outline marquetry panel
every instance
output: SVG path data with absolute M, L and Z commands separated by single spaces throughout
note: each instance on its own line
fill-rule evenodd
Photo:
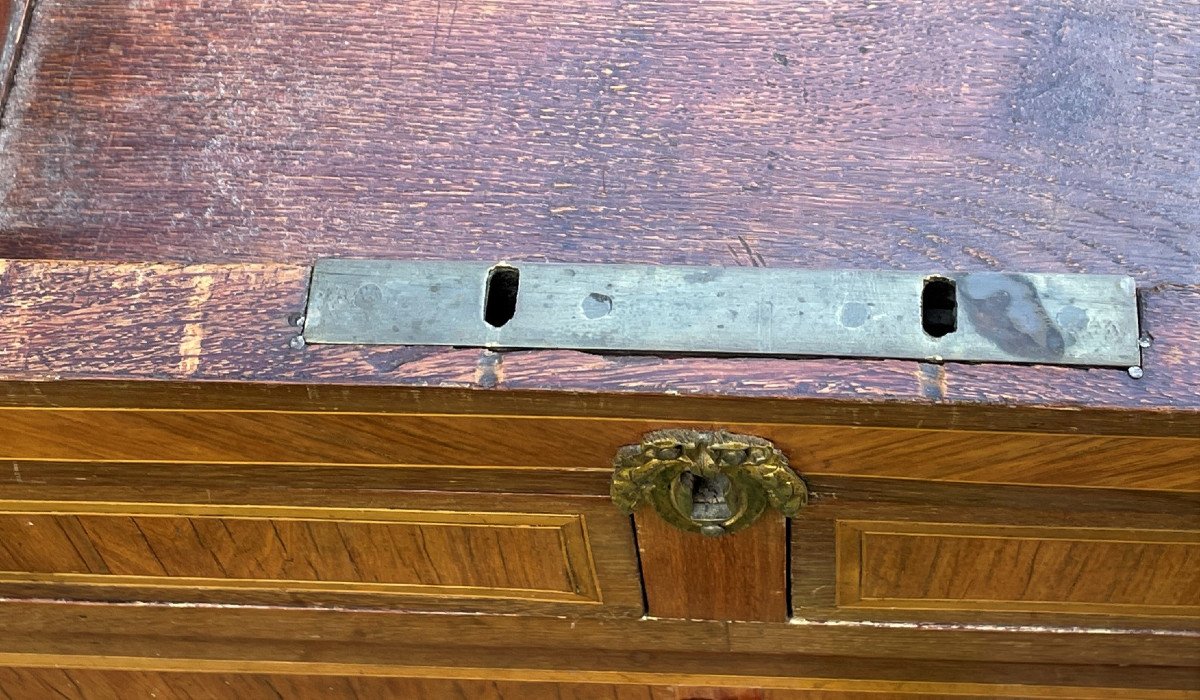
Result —
M 815 477 L 810 479 L 811 501 L 791 523 L 791 597 L 794 617 L 807 620 L 1003 625 L 1125 629 L 1158 629 L 1191 634 L 1200 618 L 1200 499 L 1193 493 L 936 483 L 909 480 Z
M 22 462 L 129 462 L 226 464 L 444 466 L 568 470 L 607 473 L 616 450 L 653 430 L 670 427 L 722 428 L 769 438 L 784 451 L 803 474 L 923 479 L 946 482 L 1027 484 L 1200 491 L 1200 440 L 1061 434 L 1015 434 L 764 423 L 725 423 L 527 416 L 417 415 L 383 413 L 0 408 L 0 459 Z
M 546 513 L 261 505 L 63 501 L 0 501 L 0 591 L 61 588 L 60 597 L 89 597 L 89 591 L 146 595 L 151 599 L 224 601 L 275 595 L 319 604 L 327 594 L 365 598 L 369 605 L 395 606 L 417 597 L 451 606 L 458 600 L 536 605 L 546 603 L 599 607 L 605 604 L 583 512 Z M 616 576 L 633 575 L 630 551 L 626 566 L 617 566 Z
M 838 605 L 845 607 L 936 609 L 972 611 L 1015 611 L 1200 616 L 1200 532 L 1089 528 L 1066 528 L 872 521 L 844 521 L 837 524 Z

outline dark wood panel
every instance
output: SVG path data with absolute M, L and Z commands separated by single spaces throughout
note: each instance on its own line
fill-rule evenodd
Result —
M 443 466 L 448 473 L 458 466 L 535 468 L 608 473 L 617 450 L 653 430 L 671 427 L 721 428 L 768 438 L 787 454 L 800 473 L 895 477 L 960 482 L 1046 484 L 1193 491 L 1200 490 L 1200 439 L 935 431 L 758 423 L 708 423 L 610 419 L 604 420 L 514 416 L 466 416 L 366 413 L 251 411 L 208 411 L 0 408 L 0 458 L 31 464 L 38 461 L 125 462 L 178 462 L 186 480 L 205 477 L 187 463 L 242 465 L 259 479 L 278 480 L 265 465 L 282 464 L 292 469 L 330 465 L 378 465 L 403 473 L 397 465 Z M 504 490 L 501 472 L 488 488 Z M 161 466 L 147 471 L 163 474 Z
M 197 266 L 0 261 L 0 376 L 4 402 L 11 405 L 145 405 L 285 408 L 308 405 L 358 411 L 367 405 L 391 411 L 401 404 L 415 410 L 539 413 L 570 412 L 589 415 L 657 414 L 706 420 L 736 417 L 750 423 L 767 414 L 779 420 L 821 423 L 870 423 L 925 427 L 1200 436 L 1200 289 L 1167 285 L 1144 293 L 1144 329 L 1154 337 L 1154 345 L 1144 351 L 1145 378 L 1135 381 L 1123 371 L 1039 367 L 936 365 L 899 361 L 866 362 L 828 359 L 776 359 L 621 357 L 562 351 L 506 352 L 415 347 L 289 346 L 299 330 L 288 319 L 303 312 L 308 268 L 287 265 Z M 254 381 L 264 386 L 230 384 Z M 133 323 L 112 323 L 127 316 Z
M 891 480 L 822 478 L 811 480 L 814 498 L 792 524 L 793 607 L 798 617 L 816 620 L 863 620 L 900 623 L 985 624 L 1109 628 L 1123 626 L 1166 629 L 1194 635 L 1200 600 L 1200 508 L 1192 496 L 1157 503 L 1139 502 L 1124 491 L 927 484 L 907 484 Z
M 639 554 L 648 616 L 664 618 L 782 622 L 788 618 L 787 582 L 787 529 L 785 519 L 777 513 L 766 513 L 753 526 L 732 535 L 714 538 L 678 530 L 664 521 L 648 506 L 635 513 Z
M 1132 273 L 1145 282 L 1196 282 L 1199 219 L 1194 173 L 1200 142 L 1189 90 L 1200 79 L 1195 7 L 1162 0 L 1113 9 L 1084 0 L 973 4 L 968 10 L 937 4 L 866 5 L 846 0 L 815 8 L 772 2 L 708 5 L 508 2 L 500 6 L 365 2 L 248 3 L 218 11 L 200 2 L 39 1 L 26 57 L 32 77 L 12 105 L 12 128 L 0 167 L 15 183 L 0 201 L 0 255 L 23 257 L 307 262 L 319 255 L 638 261 L 740 265 L 1052 270 Z
M 19 62 L 28 17 L 31 6 L 30 0 L 0 0 L 0 127 L 7 126 L 8 120 L 3 119 L 8 96 Z

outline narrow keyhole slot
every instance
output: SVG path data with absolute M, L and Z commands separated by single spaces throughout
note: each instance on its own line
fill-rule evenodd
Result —
M 707 478 L 686 472 L 680 476 L 681 485 L 691 493 L 691 516 L 693 520 L 723 522 L 731 518 L 733 514 L 728 499 L 728 494 L 731 484 L 727 477 L 719 474 L 713 478 Z
M 498 265 L 490 269 L 486 283 L 484 307 L 484 321 L 495 328 L 502 327 L 514 317 L 519 287 L 519 270 L 512 266 Z
M 921 300 L 922 325 L 925 332 L 932 337 L 939 338 L 957 330 L 957 311 L 956 284 L 953 280 L 942 277 L 930 277 L 925 280 Z

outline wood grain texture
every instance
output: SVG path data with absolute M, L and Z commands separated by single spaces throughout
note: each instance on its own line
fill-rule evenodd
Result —
M 1143 694 L 1137 690 L 1124 688 L 1111 690 L 1039 688 L 1014 686 L 1003 688 L 996 687 L 984 690 L 977 687 L 964 686 L 916 689 L 897 682 L 892 688 L 862 691 L 823 689 L 817 684 L 813 690 L 798 690 L 767 688 L 716 688 L 682 687 L 675 689 L 675 700 L 880 700 L 884 698 L 923 698 L 927 700 L 979 700 L 998 697 L 1017 699 L 1062 696 L 1077 698 L 1094 698 L 1098 700 L 1110 697 L 1115 693 L 1123 697 L 1139 697 Z M 1179 695 L 1186 698 L 1190 693 L 1182 691 Z M 983 690 L 986 694 L 974 694 Z M 1157 695 L 1155 691 L 1149 693 Z
M 179 462 L 118 462 L 6 460 L 6 480 L 12 483 L 36 484 L 57 489 L 59 493 L 83 493 L 90 488 L 116 488 L 136 486 L 143 489 L 182 488 L 203 489 L 237 484 L 247 490 L 278 488 L 282 483 L 292 489 L 323 489 L 335 485 L 363 491 L 426 491 L 472 493 L 507 493 L 607 497 L 610 491 L 611 469 L 587 469 L 445 465 L 375 465 Z
M 1157 666 L 1160 681 L 1142 678 L 1145 687 L 1173 687 L 1184 678 L 1194 683 L 1200 662 L 1200 637 L 1193 633 L 1114 628 L 1100 633 L 1074 628 L 1008 628 L 1001 626 L 883 625 L 698 621 L 587 617 L 542 617 L 472 615 L 339 609 L 111 604 L 10 600 L 0 607 L 0 620 L 8 633 L 0 638 L 0 654 L 89 655 L 230 661 L 347 664 L 354 666 L 437 667 L 434 677 L 455 677 L 453 669 L 465 669 L 482 678 L 500 678 L 493 669 L 529 672 L 578 672 L 555 680 L 580 680 L 583 672 L 702 674 L 707 679 L 686 685 L 746 686 L 745 681 L 720 681 L 722 675 L 754 679 L 807 678 L 996 682 L 1022 676 L 1029 682 L 1108 686 L 1116 676 L 1105 676 L 1107 666 Z M 312 635 L 298 635 L 297 630 L 320 631 Z
M 0 0 L 0 133 L 5 125 L 4 114 L 9 90 L 21 55 L 26 26 L 32 4 L 29 0 Z M 2 135 L 0 137 L 0 144 L 4 143 Z
M 347 606 L 388 609 L 432 609 L 533 614 L 641 616 L 643 603 L 630 524 L 604 500 L 488 494 L 425 495 L 390 491 L 367 497 L 350 492 L 231 488 L 160 490 L 161 502 L 126 502 L 145 493 L 137 486 L 91 492 L 92 500 L 81 500 L 82 493 L 37 487 L 4 493 L 0 505 L 0 596 L 8 598 L 54 598 L 95 601 L 143 600 L 188 603 Z
M 995 526 L 974 526 L 955 523 L 905 523 L 849 520 L 837 522 L 839 568 L 850 575 L 839 579 L 839 607 L 924 608 L 993 611 L 1014 610 L 1184 616 L 1200 618 L 1200 531 Z
M 1154 345 L 1144 351 L 1145 378 L 1136 381 L 1122 371 L 1040 367 L 936 365 L 901 361 L 624 357 L 562 351 L 504 352 L 416 347 L 309 346 L 296 351 L 289 344 L 299 331 L 288 320 L 304 311 L 308 267 L 282 265 L 155 265 L 11 261 L 0 263 L 0 374 L 6 403 L 98 405 L 136 401 L 191 407 L 200 401 L 227 407 L 234 401 L 276 408 L 312 404 L 356 409 L 365 402 L 392 407 L 401 404 L 487 412 L 506 403 L 528 410 L 618 414 L 651 410 L 713 419 L 769 414 L 820 423 L 879 423 L 927 427 L 1200 435 L 1200 288 L 1172 285 L 1145 291 L 1143 328 L 1154 337 Z M 282 385 L 252 388 L 231 386 L 238 381 Z M 175 385 L 158 389 L 144 380 L 173 381 Z M 1125 412 L 1137 412 L 1137 422 L 1128 421 Z
M 1136 495 L 1127 491 L 1095 489 L 1083 493 L 1069 489 L 907 483 L 884 479 L 810 478 L 814 498 L 792 523 L 793 614 L 802 619 L 917 623 L 1156 628 L 1195 632 L 1200 598 L 1200 505 L 1192 494 L 1176 498 L 1161 494 Z
M 0 459 L 12 460 L 16 470 L 52 475 L 40 462 L 78 462 L 82 471 L 116 475 L 104 462 L 178 463 L 176 470 L 185 481 L 206 477 L 187 465 L 203 464 L 240 471 L 238 479 L 281 483 L 271 464 L 302 474 L 311 467 L 319 474 L 343 473 L 345 479 L 369 466 L 388 468 L 354 483 L 378 482 L 394 472 L 399 479 L 408 468 L 443 467 L 426 488 L 445 483 L 458 467 L 501 468 L 494 476 L 467 469 L 485 480 L 476 489 L 503 488 L 503 468 L 554 472 L 607 475 L 619 447 L 638 442 L 645 433 L 664 428 L 724 429 L 767 438 L 781 448 L 801 474 L 857 475 L 961 482 L 1036 484 L 1193 491 L 1200 490 L 1200 439 L 949 431 L 753 423 L 563 418 L 528 416 L 414 415 L 389 413 L 0 408 Z M 146 477 L 173 478 L 166 466 L 146 466 Z M 347 472 L 329 471 L 341 464 L 350 468 Z
M 6 655 L 11 661 L 30 665 L 0 667 L 0 694 L 36 700 L 46 697 L 84 700 L 95 697 L 127 697 L 240 699 L 310 697 L 341 699 L 394 697 L 416 700 L 716 700 L 875 700 L 881 697 L 915 697 L 936 699 L 997 697 L 1101 699 L 1117 693 L 1131 700 L 1176 700 L 1195 696 L 1187 690 L 1131 687 L 1145 671 L 1128 668 L 1125 687 L 1113 688 L 1070 686 L 1061 677 L 1056 684 L 917 681 L 834 680 L 819 678 L 761 678 L 768 687 L 697 687 L 675 683 L 702 680 L 694 675 L 630 673 L 636 679 L 612 684 L 599 680 L 605 673 L 577 674 L 593 680 L 570 682 L 544 680 L 554 673 L 528 673 L 529 679 L 501 671 L 502 679 L 476 680 L 466 668 L 453 678 L 440 679 L 409 675 L 426 669 L 332 667 L 320 664 L 224 663 L 207 664 L 201 661 L 72 657 L 40 657 L 33 655 Z
M 1163 0 L 1126 8 L 1081 0 L 1044 0 L 1019 6 L 985 1 L 969 8 L 865 5 L 847 0 L 817 9 L 766 0 L 752 4 L 548 5 L 534 2 L 434 7 L 421 3 L 303 2 L 281 7 L 259 1 L 215 8 L 199 3 L 50 0 L 38 3 L 1 168 L 15 183 L 0 200 L 1 255 L 18 257 L 307 262 L 320 255 L 727 264 L 1122 272 L 1148 283 L 1196 283 L 1198 113 L 1188 95 L 1200 77 L 1195 8 Z
M 817 9 L 781 3 L 647 4 L 294 2 L 40 1 L 0 132 L 0 256 L 175 261 L 150 265 L 11 262 L 0 265 L 0 377 L 6 402 L 52 406 L 60 394 L 85 407 L 175 391 L 136 383 L 179 382 L 178 405 L 208 391 L 221 409 L 243 394 L 255 401 L 356 406 L 345 385 L 381 385 L 382 412 L 400 395 L 415 412 L 438 391 L 461 407 L 546 392 L 542 405 L 616 417 L 642 397 L 665 397 L 651 420 L 798 422 L 781 416 L 820 416 L 827 423 L 1200 437 L 1200 185 L 1195 181 L 1200 135 L 1192 89 L 1200 80 L 1197 9 L 1162 0 L 1125 6 L 1078 0 L 962 6 L 837 3 Z M 323 255 L 787 266 L 1128 273 L 1138 278 L 1149 335 L 1143 380 L 1115 371 L 816 360 L 603 356 L 583 353 L 304 347 L 293 345 L 311 259 Z M 580 618 L 462 615 L 271 608 L 7 602 L 0 606 L 0 649 L 21 652 L 419 665 L 565 673 L 691 672 L 697 684 L 735 688 L 763 678 L 826 677 L 975 683 L 922 690 L 986 694 L 986 683 L 1087 687 L 1196 691 L 1197 636 L 1192 628 L 1109 615 L 1102 629 L 1068 616 L 994 615 L 846 620 L 817 603 L 817 620 L 788 624 Z M 272 486 L 274 418 L 236 438 L 244 455 L 197 434 L 233 426 L 153 420 L 141 424 L 61 422 L 13 466 L 5 497 L 135 498 L 141 456 L 169 444 L 179 462 L 218 463 L 218 470 L 155 486 L 171 502 L 396 508 L 398 502 L 461 510 L 460 494 Z M 855 454 L 810 456 L 817 478 L 839 474 L 1139 488 L 1188 489 L 1195 465 L 1188 442 L 1128 444 L 1100 463 L 1091 442 L 1053 434 L 1022 455 L 948 439 L 904 447 L 887 439 L 862 445 L 866 467 L 852 472 Z M 898 497 L 851 485 L 803 541 L 827 550 L 836 516 L 1058 527 L 1149 528 L 1188 526 L 1182 494 L 1130 494 L 1131 506 L 1101 488 L 1057 502 L 1018 488 L 894 484 Z M 360 468 L 410 459 L 386 443 L 387 420 L 346 441 Z M 327 436 L 293 444 L 291 468 L 343 464 Z M 103 458 L 98 483 L 67 484 L 70 470 Z M 930 455 L 963 451 L 972 461 L 912 469 Z M 224 395 L 211 381 L 290 385 Z M 542 457 L 508 441 L 516 465 L 466 464 L 517 468 Z M 22 481 L 20 465 L 45 468 L 46 484 Z M 532 512 L 576 499 L 537 495 Z M 628 541 L 593 542 L 618 560 Z M 1088 630 L 1047 630 L 1044 624 L 1080 624 Z M 587 445 L 631 439 L 614 431 Z M 887 464 L 885 449 L 902 454 L 901 467 Z M 439 467 L 431 454 L 411 466 Z
M 713 688 L 679 688 L 677 692 L 677 698 L 683 698 L 687 700 L 764 700 L 765 692 L 761 689 Z
M 635 513 L 639 554 L 648 616 L 664 618 L 782 622 L 788 618 L 788 549 L 786 520 L 776 512 L 767 512 L 753 526 L 732 535 L 714 538 L 679 530 L 668 524 L 648 506 Z
M 674 689 L 668 686 L 551 683 L 469 680 L 445 680 L 317 675 L 202 673 L 35 668 L 0 668 L 0 698 L 7 700 L 94 700 L 148 698 L 175 700 L 202 698 L 206 700 L 265 700 L 319 698 L 330 700 L 361 700 L 373 698 L 392 698 L 408 700 L 676 700 Z
M 219 598 L 221 589 L 362 593 L 589 603 L 602 603 L 581 515 L 339 509 L 120 503 L 0 501 L 0 583 L 58 583 L 135 588 L 172 587 L 185 597 L 193 587 L 209 590 L 199 598 Z M 370 596 L 362 604 L 387 604 L 384 596 Z

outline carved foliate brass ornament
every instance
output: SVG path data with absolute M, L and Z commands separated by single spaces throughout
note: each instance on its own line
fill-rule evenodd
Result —
M 668 522 L 684 530 L 715 536 L 735 532 L 753 523 L 769 504 L 791 518 L 807 503 L 808 493 L 804 482 L 789 466 L 785 455 L 763 438 L 720 431 L 670 429 L 647 434 L 640 444 L 622 447 L 615 458 L 611 493 L 614 503 L 624 512 L 631 513 L 641 504 L 650 504 Z

